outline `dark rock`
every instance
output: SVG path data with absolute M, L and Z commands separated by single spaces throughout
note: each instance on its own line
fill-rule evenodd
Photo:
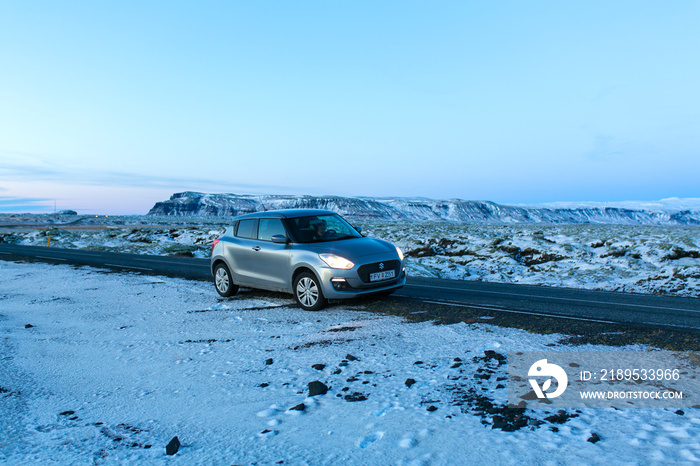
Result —
M 418 365 L 423 364 L 423 361 L 417 360 L 419 361 L 415 361 L 414 364 L 414 365 Z
M 354 382 L 359 380 L 359 379 L 355 377 L 351 377 L 347 379 L 347 382 Z
M 25 327 L 25 329 L 33 328 L 34 326 L 30 324 L 26 324 Z
M 497 420 L 495 416 L 493 419 L 492 429 L 503 429 L 507 424 L 503 418 L 498 419 Z
M 499 383 L 496 387 L 496 389 L 502 389 L 507 388 L 504 385 L 500 384 Z
M 258 385 L 260 386 L 258 387 L 264 388 L 270 385 L 268 384 L 270 383 L 262 383 Z
M 342 369 L 339 368 L 337 369 L 330 374 L 336 375 L 342 373 Z
M 311 366 L 313 367 L 312 368 L 316 370 L 322 370 L 327 366 L 324 364 L 315 364 Z
M 410 387 L 417 382 L 414 379 L 410 378 L 409 378 L 405 380 L 405 385 L 410 388 Z
M 565 423 L 569 419 L 578 417 L 578 414 L 570 414 L 563 410 L 559 410 L 557 414 L 546 417 L 545 420 L 552 423 L 561 424 Z
M 683 410 L 678 410 L 674 412 L 676 413 L 674 414 L 680 415 L 681 415 L 681 416 L 685 414 Z
M 177 436 L 175 436 L 166 446 L 166 455 L 175 455 L 178 451 L 181 444 Z
M 323 395 L 327 393 L 329 387 L 319 381 L 313 381 L 308 384 L 309 392 L 308 396 L 312 396 Z
M 505 356 L 496 352 L 492 350 L 488 350 L 484 351 L 486 361 L 487 360 L 493 359 L 498 360 L 499 364 L 505 362 L 506 358 Z
M 350 354 L 347 354 L 345 358 L 346 359 L 350 361 L 354 361 L 359 360 L 359 359 Z
M 368 395 L 358 392 L 354 392 L 354 393 L 347 395 L 345 395 L 344 399 L 349 402 L 354 402 L 363 401 L 367 400 Z
M 427 408 L 428 413 L 429 412 L 433 412 L 439 409 L 436 406 L 432 405 Z
M 458 362 L 458 363 L 453 364 L 450 368 L 457 368 L 461 366 L 462 364 Z
M 62 412 L 61 411 L 60 415 L 65 416 L 67 416 L 75 414 L 75 411 L 71 410 L 66 411 Z
M 273 360 L 272 358 L 268 358 L 267 360 L 266 358 L 265 364 L 267 365 L 271 365 L 273 364 Z
M 601 440 L 598 434 L 596 433 L 592 433 L 591 437 L 587 439 L 587 441 L 592 443 L 596 443 Z
M 291 410 L 302 411 L 302 412 L 305 411 L 306 407 L 304 403 L 301 403 L 289 409 Z

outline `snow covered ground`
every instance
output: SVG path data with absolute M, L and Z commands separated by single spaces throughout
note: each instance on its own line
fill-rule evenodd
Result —
M 407 268 L 410 275 L 525 284 L 700 297 L 700 228 L 692 226 L 557 225 L 479 225 L 442 222 L 382 222 L 359 222 L 365 234 L 393 242 L 407 252 Z M 35 227 L 30 223 L 24 228 L 0 229 L 0 242 L 46 246 L 50 235 L 52 246 L 146 254 L 209 257 L 211 244 L 225 229 L 224 218 L 200 218 L 116 217 L 107 219 L 85 218 L 72 227 Z M 28 217 L 25 221 L 36 222 L 36 217 Z
M 7 464 L 439 464 L 687 464 L 700 462 L 700 410 L 675 411 L 667 409 L 593 409 L 558 413 L 530 409 L 522 415 L 528 425 L 512 432 L 494 428 L 498 415 L 483 410 L 484 399 L 498 412 L 507 397 L 502 381 L 505 369 L 496 356 L 512 351 L 616 350 L 590 345 L 575 348 L 558 343 L 563 335 L 538 335 L 481 324 L 434 325 L 430 323 L 406 323 L 399 317 L 378 316 L 362 311 L 360 305 L 335 306 L 318 313 L 303 312 L 283 295 L 271 298 L 245 291 L 231 300 L 219 299 L 210 283 L 132 274 L 120 274 L 92 268 L 0 261 L 0 463 Z M 309 397 L 309 382 L 319 381 L 329 387 L 327 394 Z M 176 435 L 182 445 L 175 456 L 166 456 L 165 446 Z M 601 441 L 589 442 L 595 432 Z M 620 350 L 644 350 L 631 346 Z

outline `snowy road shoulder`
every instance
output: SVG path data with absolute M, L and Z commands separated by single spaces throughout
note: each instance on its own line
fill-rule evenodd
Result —
M 500 408 L 506 401 L 505 370 L 499 356 L 514 351 L 572 350 L 557 344 L 563 335 L 540 335 L 482 324 L 433 325 L 429 322 L 408 324 L 400 318 L 335 307 L 320 313 L 301 312 L 290 299 L 256 297 L 256 293 L 244 293 L 232 300 L 220 300 L 209 283 L 134 274 L 107 273 L 94 268 L 1 262 L 0 267 L 0 408 L 0 463 L 97 464 L 132 463 L 165 464 L 337 463 L 368 464 L 571 462 L 576 458 L 592 463 L 619 463 L 621 458 L 635 463 L 700 461 L 700 413 L 695 410 L 584 410 L 561 413 L 536 410 L 509 417 Z M 164 446 L 176 435 L 182 443 L 177 455 L 167 457 Z M 328 393 L 310 397 L 311 382 L 320 382 Z M 606 347 L 585 346 L 589 349 L 610 350 Z M 594 432 L 601 441 L 591 442 Z

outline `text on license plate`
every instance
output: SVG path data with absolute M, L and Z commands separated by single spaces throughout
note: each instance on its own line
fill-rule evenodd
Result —
M 370 281 L 377 281 L 389 279 L 395 277 L 395 270 L 390 270 L 386 271 L 374 273 L 371 273 L 369 276 Z

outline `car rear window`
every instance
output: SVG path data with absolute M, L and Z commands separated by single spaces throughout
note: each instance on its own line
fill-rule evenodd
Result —
M 256 232 L 256 227 L 257 219 L 248 219 L 246 220 L 240 220 L 238 224 L 236 235 L 237 237 L 254 239 L 257 235 Z

